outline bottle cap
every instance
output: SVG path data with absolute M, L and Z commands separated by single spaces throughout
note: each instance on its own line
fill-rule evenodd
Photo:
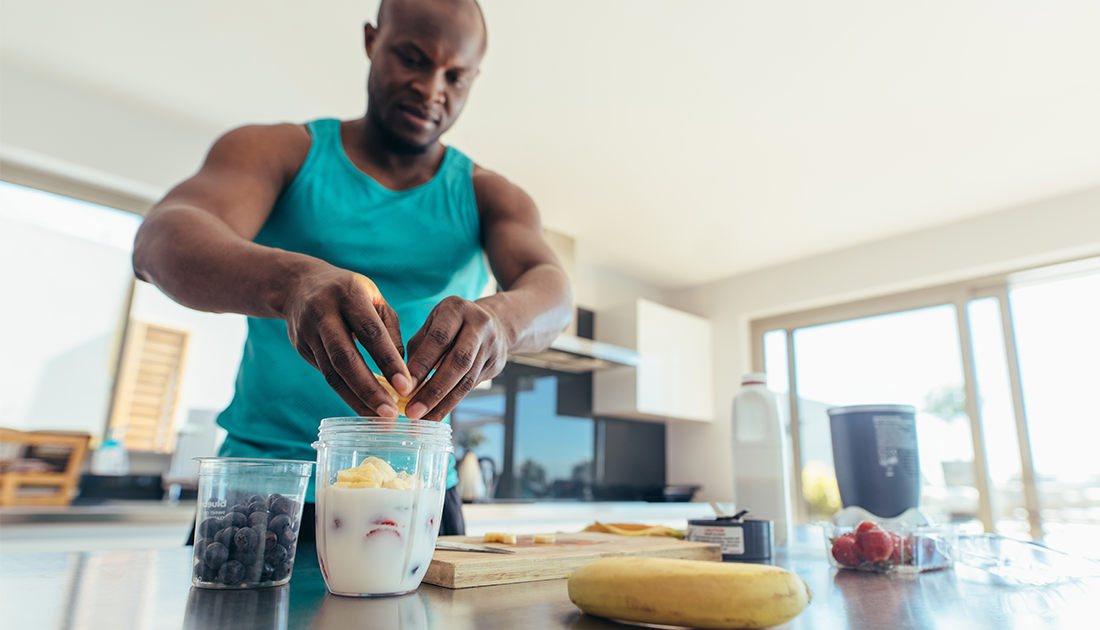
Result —
M 766 373 L 750 373 L 742 376 L 741 384 L 742 386 L 749 385 L 766 385 Z

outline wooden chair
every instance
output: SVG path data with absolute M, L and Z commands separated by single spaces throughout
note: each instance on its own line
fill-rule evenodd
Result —
M 5 459 L 0 470 L 0 506 L 70 506 L 80 479 L 82 466 L 87 453 L 91 436 L 83 433 L 29 432 L 0 428 L 0 443 L 5 451 L 15 456 Z M 26 470 L 28 462 L 33 460 L 43 461 L 56 470 L 42 471 Z M 25 487 L 35 487 L 35 491 L 31 493 L 19 491 Z

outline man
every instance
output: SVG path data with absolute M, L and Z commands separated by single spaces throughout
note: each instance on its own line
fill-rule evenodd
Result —
M 371 372 L 382 374 L 402 396 L 417 390 L 405 410 L 408 417 L 440 422 L 471 389 L 500 372 L 510 352 L 541 350 L 569 323 L 571 296 L 565 274 L 543 238 L 537 208 L 522 190 L 438 141 L 460 115 L 487 45 L 485 23 L 475 0 L 383 0 L 376 22 L 365 26 L 365 49 L 370 62 L 367 115 L 357 120 L 241 127 L 217 139 L 199 172 L 173 189 L 153 208 L 135 238 L 134 272 L 182 304 L 203 311 L 247 314 L 248 334 L 233 401 L 217 420 L 228 432 L 222 456 L 314 459 L 311 447 L 321 418 L 351 415 L 397 417 L 398 408 Z M 453 467 L 440 533 L 464 533 Z M 503 291 L 478 300 L 487 279 L 483 251 Z M 312 537 L 311 504 L 304 513 L 301 539 Z

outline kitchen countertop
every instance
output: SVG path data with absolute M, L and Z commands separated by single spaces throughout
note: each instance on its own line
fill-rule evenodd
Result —
M 512 629 L 627 630 L 630 626 L 583 615 L 567 600 L 566 579 L 456 590 L 422 585 L 415 594 L 399 598 L 357 599 L 327 595 L 312 545 L 300 547 L 292 579 L 288 586 L 223 592 L 190 587 L 191 548 L 127 551 L 14 554 L 0 555 L 0 598 L 5 630 L 48 628 L 235 629 L 311 628 L 317 630 L 382 629 Z M 798 617 L 780 629 L 940 628 L 995 629 L 1088 627 L 1096 615 L 1095 597 L 1100 593 L 1100 580 L 1075 581 L 1048 587 L 1015 587 L 967 567 L 912 576 L 888 576 L 835 570 L 825 561 L 823 546 L 806 545 L 778 552 L 776 562 L 805 578 L 815 595 L 812 604 Z M 818 530 L 802 530 L 801 539 L 812 542 Z

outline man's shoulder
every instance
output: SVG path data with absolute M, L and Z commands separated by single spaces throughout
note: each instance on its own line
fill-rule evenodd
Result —
M 523 189 L 497 172 L 487 169 L 475 163 L 472 175 L 473 186 L 479 212 L 483 219 L 490 215 L 512 214 L 518 212 L 528 212 L 532 210 L 536 212 L 533 200 Z
M 244 125 L 230 130 L 222 136 L 219 142 L 227 142 L 240 147 L 267 150 L 273 149 L 292 152 L 304 148 L 307 152 L 311 143 L 311 136 L 305 124 L 291 123 L 277 123 L 275 124 L 258 124 Z
M 496 172 L 485 168 L 475 163 L 472 174 L 472 180 L 475 191 L 479 198 L 483 195 L 493 196 L 506 193 L 515 192 L 523 192 L 521 188 L 502 175 Z
M 285 186 L 294 178 L 308 156 L 312 142 L 310 134 L 305 125 L 288 123 L 261 125 L 246 125 L 232 129 L 221 136 L 215 143 L 207 160 L 207 164 L 232 170 L 242 169 L 249 172 L 266 173 L 276 178 Z

